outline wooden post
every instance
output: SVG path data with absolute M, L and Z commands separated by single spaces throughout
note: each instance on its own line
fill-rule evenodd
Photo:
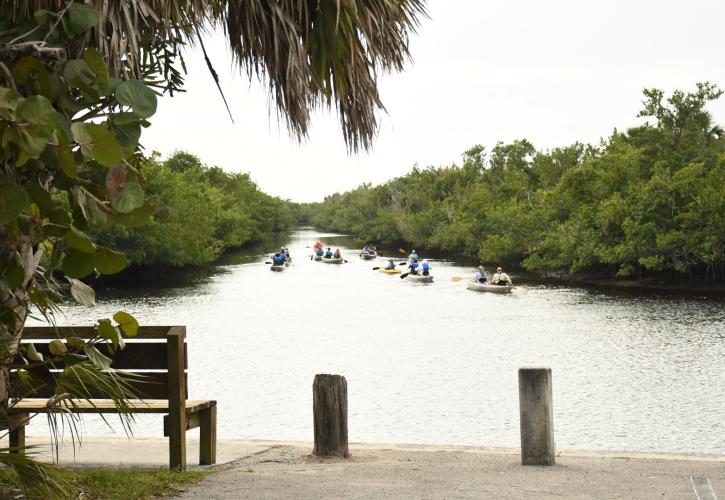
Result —
M 199 461 L 200 465 L 210 465 L 216 463 L 216 427 L 217 409 L 215 405 L 200 412 L 200 438 Z
M 518 370 L 520 414 L 521 451 L 522 465 L 555 465 L 555 450 L 553 420 L 552 373 L 551 368 L 522 368 Z
M 347 386 L 345 378 L 339 375 L 317 374 L 314 379 L 313 386 L 314 449 L 313 456 L 326 456 L 349 457 L 348 444 L 347 411 Z
M 26 425 L 29 419 L 29 415 L 26 413 L 17 413 L 11 416 L 10 421 L 9 442 L 10 452 L 22 455 L 25 455 L 25 448 L 26 443 L 25 438 Z
M 185 327 L 172 327 L 167 334 L 167 346 L 169 409 L 168 427 L 169 437 L 170 468 L 174 470 L 186 470 L 186 380 L 184 366 Z

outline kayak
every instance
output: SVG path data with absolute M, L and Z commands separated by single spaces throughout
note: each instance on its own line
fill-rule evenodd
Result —
M 343 262 L 343 258 L 323 258 L 319 261 L 321 262 L 331 264 L 342 264 Z
M 478 282 L 469 280 L 467 283 L 467 289 L 482 292 L 487 292 L 501 294 L 505 294 L 510 293 L 513 287 L 506 285 L 504 286 L 500 285 L 496 285 L 485 283 L 478 283 Z
M 431 275 L 416 275 L 410 274 L 407 276 L 407 280 L 419 283 L 432 283 L 433 281 L 433 276 Z
M 367 260 L 371 260 L 376 258 L 377 256 L 378 255 L 374 252 L 370 253 L 361 253 L 360 256 L 362 259 Z
M 286 269 L 286 265 L 274 265 L 274 264 L 270 266 L 271 271 L 273 271 L 280 272 L 285 270 Z
M 401 272 L 401 270 L 396 268 L 397 269 L 388 269 L 382 268 L 381 267 L 380 272 L 388 274 L 400 274 Z

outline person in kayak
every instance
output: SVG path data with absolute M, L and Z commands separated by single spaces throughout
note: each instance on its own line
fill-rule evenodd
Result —
M 362 253 L 365 254 L 369 254 L 373 253 L 372 246 L 371 248 L 370 244 L 365 244 L 363 250 L 362 248 Z
M 324 259 L 325 258 L 329 259 L 333 257 L 333 252 L 332 254 L 331 248 L 328 247 L 324 255 Z
M 410 274 L 414 275 L 418 275 L 419 264 L 417 259 L 414 259 L 410 264 L 408 267 L 410 270 Z
M 479 265 L 478 271 L 474 276 L 473 280 L 476 282 L 481 283 L 486 283 L 488 280 L 487 274 L 483 265 Z
M 503 272 L 501 267 L 497 267 L 496 272 L 493 276 L 491 281 L 495 285 L 504 285 L 513 286 L 510 277 L 504 272 Z
M 313 245 L 313 249 L 318 250 L 323 250 L 324 246 L 319 240 Z
M 393 270 L 396 269 L 396 264 L 394 260 L 389 258 L 388 263 L 385 269 Z
M 335 253 L 334 251 L 333 257 L 336 259 L 340 259 L 341 257 L 341 253 L 339 248 L 336 248 Z
M 418 256 L 416 252 L 417 251 L 413 249 L 408 257 L 408 260 L 413 261 L 417 261 L 419 257 Z
M 288 248 L 289 247 L 284 247 L 284 251 L 286 256 L 286 260 L 289 262 L 293 261 L 292 260 L 290 252 Z
M 431 267 L 428 261 L 424 259 L 422 262 L 421 269 L 422 267 L 422 273 L 424 276 L 428 276 L 430 271 Z
M 275 266 L 279 266 L 284 264 L 285 260 L 284 256 L 280 253 L 276 253 L 273 257 L 273 263 Z

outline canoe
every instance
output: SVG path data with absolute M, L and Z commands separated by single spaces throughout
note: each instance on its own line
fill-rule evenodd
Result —
M 343 262 L 343 258 L 323 258 L 319 261 L 323 263 L 334 264 L 342 264 Z
M 504 286 L 485 283 L 480 283 L 473 281 L 469 280 L 467 283 L 467 289 L 482 292 L 487 292 L 501 294 L 505 294 L 510 293 L 513 287 L 508 285 Z
M 382 268 L 381 267 L 380 272 L 388 274 L 400 274 L 401 272 L 401 270 L 396 268 L 397 269 L 388 269 Z
M 410 281 L 420 283 L 432 283 L 433 281 L 433 276 L 431 275 L 423 276 L 425 275 L 416 275 L 410 274 L 407 276 L 407 280 Z
M 274 265 L 274 264 L 270 266 L 271 271 L 280 272 L 285 270 L 286 266 L 284 265 Z
M 376 258 L 377 256 L 378 255 L 374 252 L 372 253 L 361 253 L 360 256 L 362 259 L 367 260 L 371 260 Z

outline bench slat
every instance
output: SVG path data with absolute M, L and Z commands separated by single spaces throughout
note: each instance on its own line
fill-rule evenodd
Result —
M 126 372 L 139 376 L 139 380 L 134 380 L 129 383 L 138 396 L 147 399 L 168 399 L 169 395 L 169 384 L 167 372 L 136 372 L 130 369 Z M 34 398 L 47 398 L 52 397 L 55 393 L 54 389 L 46 385 L 38 387 L 28 396 Z M 185 382 L 187 377 L 185 373 L 182 374 L 185 392 L 184 400 L 188 395 L 188 390 Z M 91 397 L 100 398 L 107 395 L 104 394 L 91 392 Z
M 157 341 L 155 342 L 127 342 L 125 348 L 111 353 L 106 346 L 98 346 L 100 351 L 113 360 L 111 367 L 120 370 L 157 369 L 168 369 L 167 352 L 167 342 L 163 341 Z M 34 345 L 37 351 L 46 357 L 50 357 L 48 343 L 34 342 Z M 188 369 L 187 352 L 187 347 L 184 343 L 184 369 Z M 56 368 L 62 368 L 64 364 L 61 362 L 56 364 Z
M 60 326 L 56 327 L 38 326 L 26 326 L 23 330 L 23 340 L 44 339 L 53 339 L 61 337 L 75 336 L 81 338 L 89 338 L 97 336 L 94 326 Z M 145 339 L 165 339 L 172 328 L 178 328 L 173 326 L 139 326 L 138 335 L 133 338 Z

